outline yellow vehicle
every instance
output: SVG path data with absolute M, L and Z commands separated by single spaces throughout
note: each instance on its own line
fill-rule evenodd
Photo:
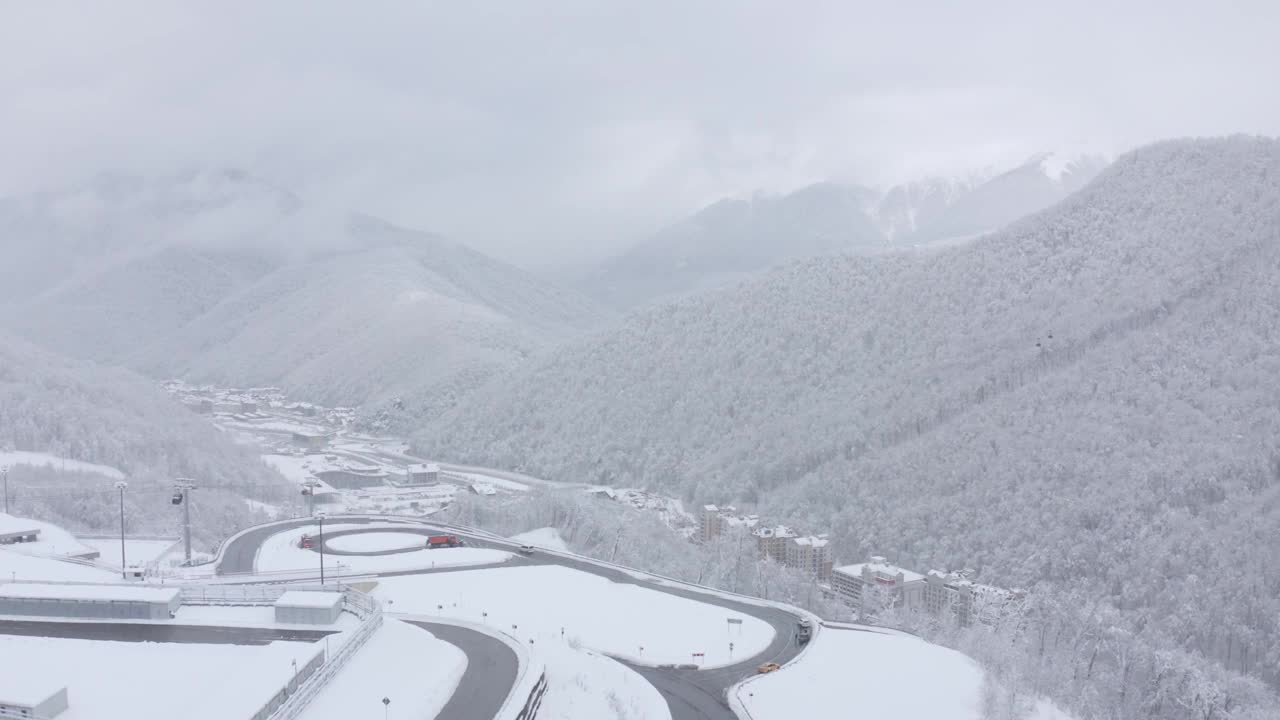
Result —
M 780 665 L 776 663 L 771 662 L 760 665 L 758 668 L 758 673 L 763 674 L 772 672 L 780 669 Z

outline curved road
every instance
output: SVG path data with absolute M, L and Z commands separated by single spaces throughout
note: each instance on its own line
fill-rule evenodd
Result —
M 449 624 L 421 621 L 405 620 L 410 624 L 424 628 L 440 639 L 459 648 L 467 655 L 467 667 L 451 698 L 434 720 L 493 720 L 514 687 L 518 670 L 518 659 L 514 651 L 500 640 L 481 632 Z
M 787 663 L 802 649 L 796 638 L 799 616 L 771 606 L 761 606 L 687 587 L 667 585 L 653 580 L 636 578 L 624 570 L 569 556 L 540 552 L 531 558 L 517 555 L 503 565 L 557 565 L 603 577 L 615 583 L 635 585 L 721 607 L 736 613 L 753 616 L 771 625 L 775 633 L 773 640 L 765 650 L 727 667 L 705 670 L 692 670 L 650 667 L 619 660 L 647 679 L 666 698 L 673 720 L 738 720 L 725 700 L 728 688 L 754 673 L 757 666 L 765 662 Z M 316 524 L 314 520 L 307 518 L 251 529 L 227 544 L 216 568 L 217 574 L 252 573 L 258 549 L 268 537 L 284 530 Z M 469 546 L 516 551 L 519 543 L 496 540 L 445 525 L 400 518 L 375 519 L 366 517 L 348 518 L 338 516 L 328 520 L 345 524 L 404 523 L 403 531 L 426 535 L 448 532 L 464 538 Z M 386 576 L 464 571 L 484 566 L 461 566 L 434 570 L 411 570 L 377 573 Z M 485 683 L 487 690 L 506 682 L 503 676 L 488 676 Z M 366 531 L 349 529 L 326 535 L 326 539 Z M 345 553 L 345 555 L 383 555 L 387 552 Z M 493 715 L 483 717 L 468 715 L 465 720 L 489 720 Z

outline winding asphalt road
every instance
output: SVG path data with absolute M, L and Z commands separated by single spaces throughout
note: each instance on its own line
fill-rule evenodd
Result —
M 778 608 L 757 605 L 691 588 L 637 578 L 624 570 L 564 555 L 541 552 L 532 557 L 515 556 L 502 565 L 556 565 L 599 576 L 616 583 L 634 585 L 720 607 L 737 614 L 753 616 L 771 625 L 776 635 L 765 650 L 726 667 L 708 670 L 697 670 L 651 667 L 620 660 L 647 679 L 666 698 L 673 720 L 738 720 L 726 702 L 727 689 L 755 672 L 757 665 L 767 662 L 785 663 L 795 657 L 802 648 L 797 639 L 798 616 Z M 284 530 L 315 524 L 310 518 L 251 529 L 227 543 L 216 568 L 218 575 L 252 574 L 257 551 L 268 537 Z M 519 544 L 478 536 L 446 525 L 396 518 L 386 519 L 331 517 L 330 522 L 349 524 L 394 523 L 406 525 L 396 530 L 423 535 L 453 533 L 464 539 L 469 546 L 516 551 Z M 514 683 L 514 671 L 504 677 L 505 666 L 497 663 L 484 678 L 483 687 L 476 685 L 476 692 L 493 694 L 496 687 L 510 688 Z M 484 566 L 461 566 L 431 570 L 411 570 L 375 573 L 380 576 L 390 576 L 473 570 Z M 326 545 L 331 538 L 364 532 L 358 528 L 325 534 Z M 490 720 L 492 714 L 485 716 L 469 714 L 459 720 Z M 343 555 L 385 555 L 381 552 L 342 552 Z M 473 649 L 480 650 L 473 641 L 459 639 Z M 504 693 L 496 699 L 500 707 Z
M 408 620 L 410 624 L 424 628 L 441 640 L 457 647 L 467 655 L 467 667 L 451 698 L 434 720 L 493 720 L 514 686 L 518 670 L 518 659 L 514 651 L 501 641 L 484 633 L 449 624 Z

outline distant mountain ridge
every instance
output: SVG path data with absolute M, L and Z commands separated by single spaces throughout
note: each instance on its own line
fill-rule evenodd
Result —
M 373 217 L 313 209 L 295 195 L 238 171 L 205 171 L 148 179 L 107 175 L 79 189 L 0 201 L 0 232 L 6 240 L 0 251 L 0 325 L 65 354 L 132 367 L 157 376 L 180 376 L 197 381 L 280 385 L 302 396 L 333 404 L 385 403 L 403 394 L 430 397 L 436 389 L 451 397 L 456 378 L 468 386 L 505 364 L 542 352 L 557 342 L 607 320 L 610 314 L 581 296 L 438 236 L 400 228 Z
M 989 176 L 982 174 L 960 179 L 932 178 L 895 186 L 883 192 L 859 185 L 828 182 L 815 184 L 787 194 L 726 199 L 709 206 L 663 230 L 585 275 L 580 284 L 585 292 L 618 307 L 628 308 L 726 286 L 787 262 L 814 257 L 848 253 L 869 254 L 963 238 L 998 229 L 1019 218 L 1055 203 L 1093 178 L 1106 163 L 1098 157 L 1083 157 L 1067 162 L 1061 172 L 1051 175 L 1044 166 L 1051 154 L 1044 153 L 1009 171 Z

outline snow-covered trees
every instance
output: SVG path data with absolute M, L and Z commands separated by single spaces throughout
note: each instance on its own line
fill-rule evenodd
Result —
M 174 532 L 179 521 L 169 502 L 174 478 L 195 477 L 203 488 L 198 494 L 199 511 L 193 514 L 193 534 L 207 548 L 237 529 L 263 518 L 250 510 L 243 497 L 278 502 L 291 488 L 255 454 L 237 445 L 147 381 L 131 373 L 73 361 L 37 349 L 20 340 L 0 335 L 0 450 L 28 450 L 105 465 L 125 472 L 131 483 L 125 498 L 131 533 Z M 115 530 L 118 518 L 111 478 L 84 472 L 66 472 L 20 465 L 10 469 L 10 491 L 14 512 L 52 521 L 76 530 Z
M 1126 155 L 1080 192 L 1056 206 L 964 247 L 918 256 L 828 259 L 796 265 L 745 285 L 632 316 L 613 332 L 577 345 L 470 398 L 465 406 L 424 427 L 418 443 L 434 452 L 567 480 L 600 480 L 666 490 L 692 501 L 751 502 L 763 514 L 803 527 L 829 528 L 836 557 L 859 558 L 878 551 L 909 567 L 974 567 L 983 579 L 1006 587 L 1048 582 L 1057 594 L 1079 590 L 1124 618 L 1116 624 L 1150 641 L 1280 684 L 1280 555 L 1273 550 L 1280 531 L 1280 385 L 1280 141 L 1239 138 L 1162 143 Z

